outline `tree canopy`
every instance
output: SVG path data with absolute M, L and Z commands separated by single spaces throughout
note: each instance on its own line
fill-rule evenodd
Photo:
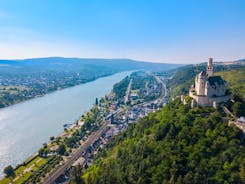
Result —
M 6 177 L 11 177 L 15 176 L 15 172 L 12 166 L 10 165 L 4 168 L 4 172 L 6 175 Z
M 82 176 L 84 182 L 88 184 L 93 183 L 133 183 L 137 184 L 152 183 L 160 184 L 165 183 L 245 183 L 245 144 L 242 138 L 242 132 L 234 126 L 228 126 L 227 123 L 222 121 L 222 116 L 219 111 L 212 108 L 197 108 L 191 109 L 186 105 L 182 105 L 179 99 L 164 107 L 161 111 L 151 114 L 141 120 L 136 124 L 132 124 L 126 131 L 119 135 L 104 149 L 100 151 L 94 163 Z

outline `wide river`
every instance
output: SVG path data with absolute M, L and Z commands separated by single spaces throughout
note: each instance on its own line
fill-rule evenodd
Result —
M 106 77 L 100 78 L 94 81 L 68 88 L 48 94 L 42 97 L 35 98 L 0 110 L 0 176 L 3 176 L 3 170 L 5 166 L 10 165 L 15 166 L 21 163 L 34 153 L 38 151 L 42 144 L 48 141 L 50 136 L 58 136 L 63 130 L 63 125 L 66 123 L 72 123 L 80 117 L 84 113 L 90 109 L 94 103 L 96 97 L 100 98 L 111 91 L 114 84 L 118 82 L 131 73 L 132 72 L 122 72 Z

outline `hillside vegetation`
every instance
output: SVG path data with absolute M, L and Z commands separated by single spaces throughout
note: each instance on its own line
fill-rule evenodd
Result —
M 166 106 L 161 110 L 146 117 L 136 124 L 131 124 L 127 130 L 118 136 L 104 149 L 99 154 L 93 165 L 84 173 L 82 177 L 84 182 L 88 184 L 111 183 L 111 184 L 124 183 L 146 184 L 151 183 L 159 184 L 166 183 L 235 183 L 245 183 L 245 144 L 241 137 L 242 133 L 239 129 L 233 126 L 228 126 L 222 119 L 222 114 L 218 111 L 211 108 L 197 108 L 191 109 L 186 105 L 182 105 L 179 98 Z
M 182 94 L 188 94 L 189 89 L 192 84 L 194 84 L 194 80 L 196 75 L 203 70 L 206 70 L 206 65 L 200 64 L 202 65 L 191 65 L 179 68 L 172 71 L 173 75 L 172 79 L 168 81 L 168 87 L 171 88 L 171 97 L 175 97 L 178 96 Z M 215 65 L 214 68 L 214 75 L 221 75 L 223 79 L 227 81 L 228 86 L 233 94 L 238 94 L 241 96 L 245 92 L 244 88 L 245 82 L 244 83 L 245 77 L 245 66 L 235 65 L 227 65 L 229 66 L 221 65 Z
M 161 85 L 163 84 L 158 83 L 155 77 L 151 74 L 147 72 L 143 71 L 136 71 L 138 72 L 134 72 L 129 76 L 128 76 L 118 83 L 115 84 L 113 88 L 113 91 L 115 95 L 116 99 L 118 99 L 120 102 L 123 101 L 124 97 L 131 79 L 132 81 L 131 92 L 135 92 L 133 93 L 137 94 L 137 99 L 143 99 L 147 101 L 154 99 L 155 99 L 160 96 L 162 86 Z M 151 90 L 154 89 L 155 87 L 155 90 Z
M 220 75 L 221 77 L 225 79 L 228 85 L 228 87 L 232 93 L 233 94 L 235 94 L 245 99 L 245 67 L 237 69 L 234 69 L 226 71 L 217 72 L 216 75 Z

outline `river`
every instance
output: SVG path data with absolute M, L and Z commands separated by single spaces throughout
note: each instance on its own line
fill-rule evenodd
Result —
M 80 117 L 84 113 L 90 109 L 94 103 L 96 97 L 100 98 L 111 91 L 114 84 L 118 82 L 131 73 L 132 72 L 122 72 L 109 76 L 97 79 L 97 80 L 65 89 L 48 94 L 44 96 L 32 99 L 0 110 L 0 177 L 3 177 L 3 170 L 5 166 L 10 165 L 15 166 L 21 163 L 34 153 L 38 151 L 42 144 L 49 141 L 50 136 L 58 136 L 63 130 L 63 125 L 66 123 L 72 123 Z

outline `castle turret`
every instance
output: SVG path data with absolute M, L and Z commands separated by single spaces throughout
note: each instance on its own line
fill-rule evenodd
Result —
M 208 77 L 213 76 L 213 58 L 209 58 L 208 64 L 207 65 L 206 72 Z
M 195 82 L 195 90 L 197 95 L 204 96 L 205 94 L 205 87 L 207 75 L 205 71 L 200 72 L 196 77 Z

